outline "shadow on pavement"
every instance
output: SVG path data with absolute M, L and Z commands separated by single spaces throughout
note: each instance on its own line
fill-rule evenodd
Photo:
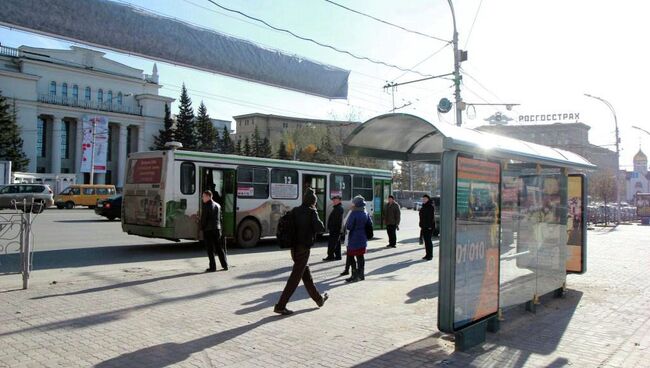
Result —
M 229 340 L 245 334 L 263 325 L 276 321 L 316 310 L 316 308 L 299 311 L 288 317 L 274 316 L 266 317 L 254 323 L 238 327 L 199 338 L 182 343 L 165 343 L 149 347 L 132 352 L 124 354 L 95 365 L 96 368 L 108 368 L 134 366 L 154 368 L 160 368 L 183 362 L 193 354 L 221 344 Z
M 171 260 L 204 256 L 204 251 L 201 245 L 195 242 L 189 243 L 150 244 L 127 246 L 117 246 L 39 251 L 34 253 L 33 260 L 33 270 L 40 270 L 90 266 L 152 261 Z M 0 264 L 19 266 L 20 254 L 0 255 Z M 3 272 L 18 272 L 19 269 L 11 270 L 3 268 Z
M 439 332 L 431 336 L 391 351 L 355 366 L 360 368 L 369 367 L 388 367 L 413 366 L 414 362 L 421 362 L 421 366 L 479 367 L 494 366 L 516 368 L 525 367 L 532 354 L 547 356 L 554 353 L 565 332 L 582 297 L 582 291 L 568 290 L 564 298 L 551 300 L 539 306 L 536 314 L 525 312 L 522 307 L 513 309 L 506 313 L 506 322 L 501 323 L 501 330 L 495 334 L 487 334 L 487 343 L 462 352 L 453 352 L 453 344 L 444 340 L 450 340 L 450 335 L 445 335 Z M 557 368 L 571 365 L 570 360 L 564 357 L 557 357 L 553 362 L 544 366 Z
M 407 293 L 409 299 L 404 302 L 407 304 L 412 304 L 417 302 L 423 299 L 432 299 L 438 297 L 438 281 L 430 284 L 424 285 L 416 288 Z
M 191 276 L 200 275 L 204 273 L 180 273 L 182 274 L 177 274 L 159 277 L 140 280 L 136 280 L 127 282 L 108 285 L 100 287 L 81 290 L 67 293 L 57 294 L 53 294 L 35 297 L 31 298 L 32 300 L 45 299 L 54 297 L 78 295 L 104 291 L 121 288 L 131 287 L 155 282 Z

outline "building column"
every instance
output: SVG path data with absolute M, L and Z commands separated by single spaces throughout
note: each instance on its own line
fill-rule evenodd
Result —
M 61 143 L 63 118 L 59 116 L 54 116 L 52 120 L 52 131 L 51 158 L 51 173 L 55 174 L 59 174 L 61 171 Z
M 76 119 L 75 134 L 75 162 L 74 169 L 77 176 L 77 180 L 79 183 L 83 183 L 84 176 L 81 170 L 82 155 L 83 149 L 82 151 L 83 137 L 83 124 L 81 119 Z
M 119 137 L 118 154 L 117 183 L 117 187 L 121 188 L 124 184 L 127 155 L 127 132 L 128 126 L 123 123 L 119 123 Z
M 138 125 L 137 128 L 137 152 L 141 152 L 147 150 L 144 146 L 144 125 Z

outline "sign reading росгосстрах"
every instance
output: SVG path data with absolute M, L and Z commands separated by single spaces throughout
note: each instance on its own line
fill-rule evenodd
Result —
M 557 113 L 539 114 L 519 115 L 518 122 L 546 122 L 569 121 L 575 121 L 579 120 L 580 113 L 575 112 L 571 113 Z

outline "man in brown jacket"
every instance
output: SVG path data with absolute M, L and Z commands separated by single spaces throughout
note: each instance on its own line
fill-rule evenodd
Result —
M 396 248 L 397 237 L 396 236 L 396 231 L 398 230 L 401 218 L 401 212 L 399 204 L 395 200 L 393 195 L 389 195 L 388 199 L 388 203 L 385 209 L 385 223 L 389 240 L 388 248 Z

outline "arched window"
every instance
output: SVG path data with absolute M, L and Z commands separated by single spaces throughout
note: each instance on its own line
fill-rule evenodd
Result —
M 74 84 L 72 90 L 72 97 L 74 101 L 78 101 L 79 94 L 78 85 Z
M 122 105 L 123 100 L 123 96 L 121 92 L 118 92 L 117 99 L 117 103 L 118 105 Z
M 97 101 L 99 104 L 103 103 L 103 90 L 101 89 L 99 89 L 97 93 Z
M 63 97 L 67 97 L 68 95 L 68 87 L 67 83 L 64 82 L 61 87 L 61 92 Z
M 108 103 L 112 105 L 113 101 L 113 94 L 111 90 L 110 89 L 107 93 L 107 99 Z
M 91 89 L 90 87 L 86 87 L 85 90 L 85 99 L 86 101 L 90 101 L 91 99 Z
M 56 94 L 56 83 L 55 81 L 51 81 L 50 85 L 49 94 L 53 96 L 57 95 Z

